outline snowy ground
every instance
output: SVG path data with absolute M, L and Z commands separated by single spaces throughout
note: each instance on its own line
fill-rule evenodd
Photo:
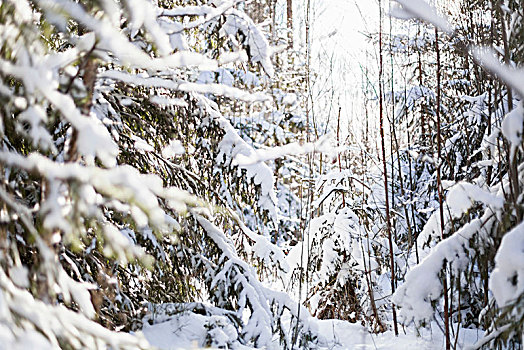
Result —
M 432 330 L 421 330 L 420 336 L 416 336 L 416 332 L 413 328 L 399 329 L 400 335 L 396 338 L 393 332 L 389 331 L 381 334 L 371 334 L 360 325 L 338 320 L 317 320 L 319 333 L 323 339 L 320 340 L 321 349 L 369 349 L 402 350 L 416 349 L 425 350 L 436 350 L 445 348 L 444 339 L 442 333 L 436 324 L 432 325 Z M 146 324 L 143 329 L 143 333 L 152 345 L 164 350 L 187 349 L 193 349 L 202 346 L 206 335 L 205 317 L 193 314 L 192 316 L 175 317 L 162 323 L 151 325 Z M 476 330 L 461 329 L 457 342 L 459 349 L 474 343 L 481 338 L 482 334 Z M 226 330 L 223 335 L 225 339 L 231 335 Z M 276 342 L 275 349 L 280 348 Z M 251 348 L 241 347 L 245 349 Z

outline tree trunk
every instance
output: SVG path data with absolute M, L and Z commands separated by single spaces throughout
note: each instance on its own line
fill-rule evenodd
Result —
M 393 251 L 392 236 L 391 224 L 390 220 L 389 199 L 386 161 L 385 142 L 384 132 L 383 109 L 383 63 L 382 30 L 382 5 L 380 0 L 379 1 L 379 76 L 379 109 L 380 131 L 382 154 L 385 196 L 386 216 L 386 221 L 387 233 L 389 244 L 389 248 L 391 275 L 391 283 L 392 295 L 395 291 L 395 268 Z M 395 305 L 392 302 L 392 310 L 395 336 L 398 336 L 398 329 Z
M 293 1 L 291 0 L 287 0 L 287 19 L 288 39 L 288 47 L 291 48 L 293 47 Z
M 437 167 L 437 181 L 439 201 L 439 209 L 441 232 L 441 239 L 444 239 L 443 191 L 441 179 L 441 136 L 440 109 L 441 89 L 440 72 L 441 68 L 440 61 L 440 53 L 439 46 L 438 29 L 435 27 L 435 47 L 437 58 L 437 87 L 436 108 L 437 130 L 437 148 L 438 152 Z M 443 270 L 444 274 L 443 279 L 444 301 L 444 316 L 445 330 L 446 350 L 450 350 L 449 310 L 449 306 L 447 282 L 447 277 L 446 266 Z

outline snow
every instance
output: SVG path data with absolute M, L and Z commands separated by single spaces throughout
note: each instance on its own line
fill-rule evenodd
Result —
M 185 153 L 185 149 L 182 144 L 181 141 L 177 140 L 171 140 L 167 146 L 162 150 L 162 157 L 167 158 L 165 159 L 170 159 L 174 158 L 179 155 L 183 155 Z
M 163 106 L 171 106 L 188 107 L 188 103 L 183 99 L 177 98 L 168 98 L 157 95 L 155 95 L 150 98 L 151 102 L 158 105 Z
M 168 36 L 161 28 L 156 19 L 156 10 L 152 3 L 146 0 L 125 0 L 124 3 L 129 13 L 129 24 L 132 38 L 138 30 L 143 26 L 152 37 L 153 41 L 154 41 L 161 56 L 168 56 L 173 50 L 170 44 L 170 40 Z
M 233 162 L 234 165 L 238 165 L 245 166 L 289 156 L 293 156 L 318 152 L 321 153 L 325 153 L 329 155 L 334 155 L 338 150 L 330 145 L 333 143 L 333 135 L 329 134 L 322 137 L 317 141 L 313 143 L 306 143 L 302 144 L 298 143 L 289 143 L 284 146 L 275 147 L 267 149 L 261 149 L 256 151 L 254 155 L 247 156 L 243 154 L 238 154 L 235 158 Z
M 442 335 L 438 330 L 434 335 L 426 334 L 418 338 L 412 330 L 407 329 L 407 334 L 401 334 L 397 337 L 390 331 L 380 334 L 374 335 L 369 333 L 365 328 L 360 325 L 338 320 L 322 320 L 318 321 L 319 327 L 319 332 L 325 339 L 326 343 L 323 348 L 328 349 L 376 349 L 393 350 L 418 349 L 433 350 L 442 349 L 442 343 L 443 339 Z
M 235 9 L 231 9 L 227 11 L 228 16 L 221 30 L 225 36 L 234 37 L 239 32 L 246 36 L 245 42 L 249 48 L 249 55 L 251 61 L 260 63 L 266 74 L 271 78 L 274 74 L 274 69 L 270 57 L 273 51 L 271 49 L 265 35 L 262 33 L 252 20 L 245 13 Z
M 203 217 L 194 214 L 196 219 L 205 231 L 208 236 L 217 246 L 227 258 L 221 270 L 213 278 L 211 285 L 211 289 L 220 284 L 233 284 L 240 288 L 239 295 L 240 312 L 249 308 L 251 314 L 243 329 L 243 333 L 246 338 L 256 340 L 256 344 L 262 346 L 266 346 L 270 344 L 272 338 L 271 329 L 271 313 L 269 309 L 269 302 L 264 288 L 258 280 L 253 274 L 252 268 L 239 258 L 233 248 L 228 242 L 224 234 L 214 225 Z M 239 269 L 245 274 L 239 274 Z
M 16 266 L 10 269 L 9 270 L 9 276 L 14 284 L 18 287 L 22 288 L 26 288 L 29 287 L 28 272 L 27 268 L 23 266 Z
M 27 348 L 38 349 L 44 349 L 59 348 L 57 336 L 66 336 L 72 340 L 73 344 L 77 347 L 93 348 L 97 346 L 110 346 L 125 349 L 142 349 L 148 346 L 147 341 L 142 337 L 130 334 L 113 332 L 80 314 L 70 310 L 61 305 L 50 305 L 34 299 L 28 291 L 20 289 L 13 285 L 2 269 L 0 269 L 0 313 L 0 336 L 6 349 L 23 349 Z M 15 316 L 32 322 L 41 331 L 27 330 L 18 327 L 8 319 Z M 76 296 L 77 300 L 86 299 L 83 295 L 80 299 Z
M 209 71 L 201 71 L 198 77 L 197 82 L 201 84 L 211 84 L 215 82 L 215 76 L 217 76 L 216 79 L 217 83 L 232 87 L 235 83 L 235 79 L 232 73 L 227 69 L 222 68 L 218 68 L 215 72 Z
M 504 205 L 504 198 L 488 192 L 475 185 L 464 182 L 459 182 L 450 189 L 446 199 L 446 202 L 451 213 L 456 218 L 460 218 L 466 211 L 470 209 L 474 202 L 481 202 L 485 205 L 490 207 L 494 210 L 501 210 Z
M 391 14 L 392 16 L 403 19 L 409 19 L 414 18 L 423 20 L 434 25 L 441 30 L 449 34 L 453 34 L 453 28 L 452 26 L 445 17 L 439 15 L 434 7 L 429 4 L 424 0 L 393 0 L 398 3 L 397 6 L 392 9 Z
M 409 323 L 413 321 L 417 324 L 433 319 L 434 311 L 431 303 L 440 299 L 443 292 L 441 279 L 439 275 L 446 262 L 453 264 L 454 268 L 458 270 L 466 265 L 468 260 L 468 254 L 469 240 L 477 234 L 483 225 L 481 219 L 473 219 L 450 237 L 438 243 L 422 261 L 408 272 L 405 277 L 405 282 L 398 288 L 393 297 L 393 302 L 400 307 L 399 316 Z
M 503 235 L 488 286 L 499 307 L 510 306 L 524 294 L 524 223 L 517 224 L 504 198 L 510 184 L 494 155 L 479 149 L 471 157 L 481 173 L 469 182 L 444 181 L 446 204 L 443 224 L 431 198 L 424 202 L 420 197 L 433 195 L 426 186 L 419 198 L 395 195 L 395 233 L 406 236 L 405 221 L 398 209 L 409 205 L 418 215 L 433 212 L 417 240 L 422 261 L 414 267 L 413 252 L 403 251 L 401 241 L 394 245 L 391 253 L 397 266 L 398 288 L 392 298 L 404 323 L 426 324 L 426 330 L 409 327 L 396 339 L 390 330 L 374 335 L 365 326 L 338 320 L 319 320 L 311 315 L 321 307 L 323 291 L 352 283 L 364 324 L 371 318 L 370 296 L 375 296 L 380 319 L 390 328 L 391 274 L 382 260 L 388 252 L 382 221 L 385 193 L 379 171 L 372 165 L 363 167 L 363 190 L 355 190 L 353 164 L 346 170 L 334 171 L 326 164 L 328 175 L 316 179 L 305 176 L 305 169 L 277 168 L 277 159 L 299 163 L 296 157 L 311 153 L 352 154 L 347 146 L 335 148 L 332 134 L 309 143 L 294 142 L 281 146 L 266 148 L 239 130 L 245 113 L 279 144 L 297 135 L 279 124 L 287 119 L 306 128 L 300 92 L 285 92 L 275 88 L 270 95 L 260 91 L 276 82 L 247 71 L 248 62 L 257 63 L 270 79 L 277 75 L 270 58 L 278 49 L 271 48 L 262 24 L 258 25 L 242 11 L 243 1 L 210 1 L 208 5 L 159 9 L 155 0 L 100 0 L 93 16 L 87 6 L 68 0 L 13 1 L 16 21 L 41 23 L 41 15 L 59 32 L 60 52 L 44 45 L 23 46 L 18 39 L 25 23 L 2 23 L 0 31 L 9 53 L 0 58 L 0 73 L 10 81 L 0 84 L 0 94 L 8 99 L 16 134 L 29 146 L 15 147 L 7 134 L 0 157 L 5 183 L 0 189 L 3 206 L 0 217 L 13 223 L 12 240 L 0 267 L 0 343 L 7 348 L 58 348 L 65 337 L 73 348 L 106 348 L 139 349 L 154 346 L 167 349 L 211 346 L 238 349 L 296 347 L 294 336 L 297 329 L 302 347 L 309 347 L 309 340 L 324 349 L 442 349 L 443 339 L 435 320 L 443 294 L 442 273 L 444 265 L 456 276 L 472 268 L 471 257 L 488 246 L 474 243 L 492 242 L 499 223 L 517 225 Z M 114 332 L 96 323 L 97 311 L 91 299 L 93 291 L 100 291 L 89 273 L 82 274 L 76 260 L 91 256 L 116 269 L 132 266 L 130 275 L 143 268 L 136 279 L 154 278 L 147 250 L 165 264 L 188 251 L 202 276 L 187 277 L 205 303 L 151 304 L 144 293 L 139 306 L 148 309 L 141 332 L 130 334 Z M 158 139 L 131 132 L 116 109 L 132 110 L 141 100 L 124 92 L 116 93 L 121 85 L 138 89 L 147 96 L 142 100 L 177 118 L 194 117 L 202 128 L 215 127 L 220 141 L 211 152 L 209 139 L 198 136 L 196 141 L 216 158 L 207 160 L 216 167 L 194 175 L 197 182 L 229 171 L 258 200 L 254 208 L 245 206 L 226 176 L 218 179 L 220 199 L 208 194 L 216 189 L 202 187 L 207 199 L 198 198 L 183 189 L 199 193 L 174 171 L 168 181 L 183 187 L 165 187 L 166 178 L 144 173 L 159 163 L 146 163 L 143 169 L 122 164 L 118 146 L 124 138 L 141 159 L 158 158 L 175 169 L 184 170 L 181 154 L 200 154 L 180 136 L 162 135 Z M 452 35 L 454 27 L 424 0 L 399 0 L 392 14 L 404 18 L 419 18 Z M 505 64 L 485 49 L 472 50 L 477 61 L 524 96 L 523 71 Z M 521 150 L 524 116 L 522 101 L 486 139 L 494 144 L 500 132 L 510 142 L 512 159 Z M 96 57 L 99 66 L 91 111 L 81 108 L 84 90 L 77 78 L 85 57 Z M 418 181 L 435 183 L 428 170 L 437 162 L 430 152 L 408 149 L 404 155 L 415 159 Z M 486 93 L 476 97 L 463 95 L 461 100 L 476 105 L 461 115 L 472 125 L 484 123 Z M 284 220 L 296 221 L 291 234 L 304 238 L 292 247 L 269 235 Z M 464 140 L 461 132 L 448 137 L 443 150 L 457 159 L 452 170 L 459 174 L 467 158 L 455 150 Z M 213 53 L 193 46 L 215 44 L 206 41 L 194 44 L 220 25 L 220 35 L 227 43 Z M 305 207 L 291 186 L 315 181 L 315 198 Z M 24 244 L 30 254 L 38 254 L 38 269 L 31 270 L 21 263 L 16 244 Z M 196 236 L 195 246 L 178 252 L 181 242 L 171 234 L 189 229 Z M 409 101 L 434 97 L 429 87 L 413 86 L 404 98 Z M 479 342 L 480 331 L 460 329 L 460 346 Z M 488 165 L 501 175 L 500 185 L 490 186 L 484 175 Z M 308 272 L 299 287 L 298 302 L 291 281 L 304 269 Z M 67 251 L 81 240 L 94 237 L 82 253 Z M 90 33 L 77 37 L 67 29 L 74 22 Z M 41 281 L 54 295 L 37 300 Z M 283 216 L 285 203 L 296 206 L 297 216 Z M 393 163 L 401 157 L 402 150 L 388 161 L 395 184 Z M 398 174 L 401 178 L 413 170 L 404 163 Z M 72 161 L 65 155 L 74 149 L 80 157 Z M 278 183 L 275 174 L 285 174 L 287 183 Z M 238 114 L 236 101 L 248 103 Z M 448 85 L 470 82 L 464 79 L 453 79 Z M 308 222 L 299 228 L 304 209 Z M 55 134 L 49 131 L 54 123 L 60 125 Z M 481 342 L 508 328 L 503 326 Z M 264 269 L 270 270 L 264 281 L 260 280 Z M 275 100 L 281 110 L 270 111 Z M 253 91 L 236 88 L 240 82 Z M 25 180 L 29 185 L 17 188 Z
M 33 146 L 37 147 L 40 146 L 44 150 L 52 149 L 56 152 L 54 144 L 53 144 L 51 135 L 49 134 L 44 125 L 47 121 L 47 116 L 42 107 L 37 105 L 35 106 L 31 106 L 23 111 L 17 118 L 22 122 L 27 122 L 30 127 L 29 137 L 31 138 Z M 23 128 L 21 124 L 17 124 L 17 128 L 19 132 L 23 132 Z
M 524 124 L 524 109 L 522 106 L 522 102 L 520 102 L 518 106 L 507 114 L 504 119 L 502 123 L 502 132 L 511 145 L 511 158 L 512 160 L 517 149 L 521 145 L 522 141 L 523 130 Z
M 225 134 L 219 145 L 220 152 L 217 156 L 217 163 L 234 166 L 234 159 L 240 155 L 244 157 L 251 158 L 255 157 L 255 150 L 242 139 L 230 122 L 219 113 L 211 101 L 200 95 L 198 98 L 200 106 L 216 120 L 225 132 Z M 238 164 L 239 170 L 245 170 L 247 178 L 252 180 L 255 184 L 260 186 L 261 190 L 261 194 L 258 201 L 261 208 L 268 211 L 271 219 L 277 223 L 277 213 L 276 209 L 277 199 L 274 187 L 274 178 L 273 171 L 265 163 L 256 163 L 254 164 Z
M 499 306 L 502 307 L 514 301 L 524 293 L 524 223 L 521 223 L 506 234 L 503 238 L 500 246 L 495 258 L 495 268 L 489 280 L 489 286 Z
M 77 282 L 68 276 L 66 272 L 60 268 L 57 282 L 61 289 L 61 292 L 65 302 L 70 304 L 71 298 L 78 305 L 81 311 L 86 317 L 90 319 L 95 319 L 96 313 L 91 301 L 91 296 L 88 290 L 93 290 L 98 287 L 90 283 L 82 282 Z
M 212 6 L 208 5 L 198 6 L 193 6 L 175 7 L 171 9 L 162 9 L 160 16 L 197 16 L 201 17 L 183 26 L 183 29 L 188 29 L 197 27 L 218 17 L 223 14 L 225 14 L 234 6 L 243 0 L 228 0 L 224 1 L 218 0 L 211 1 Z
M 524 71 L 521 69 L 515 68 L 501 63 L 497 56 L 498 56 L 492 49 L 484 47 L 475 47 L 471 49 L 474 58 L 479 62 L 482 67 L 495 74 L 499 78 L 516 90 L 521 97 L 524 96 Z
M 242 62 L 246 62 L 248 61 L 248 57 L 246 52 L 247 51 L 243 50 L 242 51 L 232 52 L 224 52 L 220 55 L 219 62 L 220 65 L 224 65 L 230 63 L 239 61 Z
M 50 12 L 55 13 L 62 11 L 70 15 L 95 33 L 100 42 L 98 45 L 100 49 L 103 49 L 112 53 L 125 65 L 130 65 L 134 67 L 155 70 L 160 70 L 192 66 L 200 67 L 202 69 L 212 69 L 217 66 L 217 62 L 195 52 L 184 51 L 166 55 L 171 50 L 169 41 L 153 20 L 154 16 L 145 16 L 145 14 L 154 12 L 150 3 L 144 0 L 130 1 L 129 7 L 133 8 L 138 5 L 133 12 L 135 16 L 135 24 L 140 26 L 143 24 L 147 27 L 149 35 L 152 35 L 161 52 L 165 56 L 158 58 L 152 58 L 129 41 L 124 34 L 111 25 L 110 21 L 98 19 L 88 15 L 80 5 L 66 0 L 38 0 L 39 4 Z
M 252 93 L 222 84 L 207 84 L 193 83 L 181 80 L 169 79 L 165 79 L 158 77 L 148 77 L 143 74 L 143 76 L 129 74 L 122 71 L 108 70 L 99 74 L 99 77 L 123 82 L 137 86 L 164 88 L 176 91 L 205 94 L 212 94 L 236 99 L 247 102 L 259 102 L 268 100 L 269 97 L 263 93 L 258 92 Z
M 440 330 L 434 323 L 431 331 L 422 330 L 419 336 L 412 330 L 408 329 L 405 334 L 401 334 L 396 338 L 391 330 L 381 334 L 371 334 L 361 325 L 339 320 L 314 320 L 319 338 L 318 349 L 331 349 L 335 350 L 352 349 L 370 349 L 398 350 L 413 349 L 438 350 L 442 349 L 444 340 Z M 204 341 L 208 332 L 208 324 L 217 322 L 221 318 L 201 315 L 182 310 L 173 316 L 163 317 L 161 311 L 157 321 L 152 325 L 145 321 L 142 332 L 150 344 L 164 350 L 189 349 L 206 345 Z M 218 338 L 224 342 L 217 341 L 213 346 L 233 344 L 232 349 L 255 349 L 235 342 L 236 336 L 234 329 L 214 328 L 223 336 Z M 459 344 L 470 345 L 478 341 L 482 334 L 476 331 L 467 329 L 460 329 L 459 336 Z M 280 345 L 275 341 L 267 349 L 281 349 Z
M 154 147 L 153 147 L 146 142 L 146 141 L 135 135 L 132 135 L 131 138 L 134 142 L 134 147 L 139 150 L 149 152 L 153 152 L 155 151 Z
M 118 149 L 105 127 L 99 122 L 98 118 L 91 116 L 85 116 L 80 113 L 71 97 L 58 91 L 56 82 L 49 79 L 52 73 L 44 67 L 34 67 L 30 65 L 14 65 L 6 61 L 0 60 L 0 71 L 14 76 L 21 79 L 24 83 L 29 92 L 36 89 L 52 103 L 62 113 L 63 117 L 73 125 L 78 132 L 77 143 L 78 152 L 90 159 L 97 157 L 107 166 L 114 166 L 116 163 L 116 157 Z M 48 139 L 48 136 L 38 134 L 38 140 L 42 139 Z M 39 109 L 33 109 L 34 113 Z M 37 115 L 37 119 L 42 118 Z
M 196 201 L 189 193 L 176 188 L 163 188 L 161 179 L 155 175 L 141 175 L 137 169 L 127 166 L 120 166 L 108 169 L 86 166 L 75 163 L 57 163 L 38 154 L 34 154 L 24 157 L 13 153 L 0 151 L 0 160 L 7 164 L 31 171 L 36 171 L 52 182 L 56 180 L 65 181 L 73 180 L 78 182 L 92 185 L 96 192 L 104 196 L 119 200 L 125 203 L 131 201 L 135 203 L 131 207 L 131 215 L 143 226 L 148 223 L 160 229 L 166 229 L 168 225 L 165 212 L 159 205 L 158 196 L 167 200 L 170 207 L 175 210 L 185 211 L 186 203 L 192 203 Z M 49 217 L 53 222 L 49 227 L 58 226 L 62 229 L 69 231 L 69 226 L 60 207 L 55 208 L 53 203 L 59 203 L 59 200 L 54 200 L 49 204 L 58 214 Z M 49 210 L 42 206 L 42 210 Z
M 289 266 L 285 258 L 283 251 L 266 237 L 262 235 L 259 235 L 249 229 L 241 220 L 236 213 L 230 210 L 230 214 L 234 217 L 241 229 L 248 238 L 254 242 L 252 249 L 255 256 L 262 260 L 266 267 L 277 267 L 277 273 L 279 274 L 289 272 Z
M 190 316 L 173 318 L 172 320 L 158 324 L 152 325 L 145 324 L 142 332 L 151 345 L 161 349 L 169 350 L 182 349 L 192 349 L 203 346 L 202 341 L 206 337 L 207 333 L 204 327 L 205 322 L 205 318 L 199 315 L 195 315 L 191 318 Z
M 161 349 L 169 350 L 182 349 L 189 349 L 208 346 L 217 347 L 230 347 L 234 344 L 234 348 L 240 348 L 237 331 L 230 323 L 227 317 L 229 313 L 225 310 L 204 306 L 204 311 L 208 308 L 218 313 L 222 313 L 225 315 L 202 315 L 197 313 L 191 312 L 190 307 L 194 305 L 198 308 L 198 303 L 182 305 L 172 304 L 164 304 L 157 306 L 152 306 L 155 308 L 154 313 L 145 318 L 142 332 L 151 345 Z

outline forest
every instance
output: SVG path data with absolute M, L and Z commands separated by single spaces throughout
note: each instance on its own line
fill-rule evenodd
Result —
M 524 337 L 524 2 L 515 0 L 0 0 L 0 349 L 447 349 L 523 349 Z

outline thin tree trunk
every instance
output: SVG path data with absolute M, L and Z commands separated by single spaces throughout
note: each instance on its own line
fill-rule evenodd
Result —
M 307 184 L 308 188 L 305 218 L 301 215 L 304 223 L 303 226 L 304 228 L 302 232 L 307 233 L 302 235 L 301 257 L 300 264 L 299 298 L 299 303 L 301 303 L 302 293 L 302 285 L 304 278 L 306 283 L 306 289 L 305 294 L 307 298 L 309 287 L 309 268 L 310 260 L 309 231 L 312 214 L 312 210 L 311 206 L 312 200 L 312 179 L 314 155 L 306 155 L 309 168 L 309 176 L 307 179 Z M 310 50 L 309 42 L 310 0 L 307 1 L 306 18 L 306 87 L 306 114 L 306 141 L 309 142 L 310 138 L 309 98 L 310 84 Z M 295 344 L 299 343 L 298 337 L 300 325 L 300 318 L 301 308 L 299 308 L 293 337 L 292 338 L 292 348 L 295 348 Z M 288 23 L 289 25 L 290 7 L 292 1 L 288 0 Z M 307 258 L 306 267 L 303 266 L 304 258 L 304 254 L 307 254 Z M 304 251 L 304 240 L 307 244 L 306 251 Z
M 364 267 L 364 272 L 368 289 L 368 293 L 373 314 L 377 323 L 378 329 L 380 333 L 384 332 L 384 326 L 381 321 L 379 317 L 378 312 L 376 305 L 372 286 L 371 273 L 371 261 L 370 263 L 371 258 L 370 254 L 369 237 L 369 230 L 366 230 L 367 247 L 368 259 L 368 264 L 366 264 L 366 255 L 364 252 L 364 246 L 361 239 L 360 242 L 362 252 L 362 256 Z M 368 267 L 369 264 L 369 269 Z
M 272 23 L 271 36 L 271 41 L 275 46 L 276 42 L 276 10 L 277 0 L 270 0 L 271 16 Z
M 337 147 L 340 147 L 340 124 L 341 112 L 341 108 L 339 105 L 337 124 Z M 340 151 L 338 154 L 338 162 L 339 170 L 342 174 L 341 158 Z M 345 194 L 343 191 L 342 195 L 343 207 L 347 206 L 346 205 L 345 198 Z
M 443 198 L 443 191 L 441 179 L 441 128 L 440 117 L 441 81 L 440 72 L 441 68 L 440 61 L 440 56 L 438 32 L 437 28 L 435 28 L 435 47 L 437 58 L 437 95 L 436 108 L 437 130 L 437 147 L 438 153 L 437 158 L 437 181 L 439 201 L 439 208 L 441 232 L 441 238 L 444 239 L 444 221 Z M 443 270 L 444 274 L 443 278 L 444 300 L 444 316 L 445 330 L 446 350 L 450 350 L 449 316 L 449 307 L 446 266 Z
M 393 124 L 392 131 L 393 131 L 392 138 L 394 140 L 397 150 L 397 159 L 398 173 L 400 185 L 401 196 L 405 201 L 405 193 L 403 177 L 400 159 L 399 143 L 397 138 L 395 126 Z M 408 231 L 408 246 L 411 248 L 413 241 L 412 227 L 411 227 L 408 209 L 406 204 L 401 203 L 404 209 L 404 213 L 407 227 Z
M 391 75 L 390 78 L 391 92 L 390 90 L 391 98 L 391 119 L 389 120 L 390 124 L 390 146 L 391 168 L 391 180 L 392 178 L 391 187 L 391 206 L 394 210 L 395 206 L 395 197 L 394 176 L 395 172 L 394 155 L 394 151 L 395 147 L 394 142 L 396 140 L 395 131 L 396 121 L 395 110 L 395 106 L 396 98 L 394 84 L 394 68 L 392 30 L 392 17 L 393 16 L 389 15 L 389 46 Z M 397 217 L 395 214 L 392 218 L 392 229 L 395 243 L 396 245 L 398 241 L 397 228 Z M 398 154 L 399 147 L 397 142 L 397 159 L 399 159 Z M 399 165 L 399 174 L 401 173 L 400 162 Z
M 507 151 L 508 169 L 510 182 L 511 196 L 514 207 L 517 213 L 518 221 L 522 221 L 522 210 L 519 205 L 517 205 L 519 195 L 520 195 L 516 154 L 511 158 L 511 152 L 509 147 L 506 147 Z M 511 60 L 510 51 L 506 28 L 506 24 L 501 6 L 501 1 L 497 0 L 495 6 L 501 25 L 501 33 L 504 50 L 504 64 L 509 65 Z M 513 110 L 513 102 L 512 89 L 510 85 L 506 83 L 508 113 Z
M 293 47 L 293 1 L 291 0 L 287 0 L 287 19 L 288 39 L 288 47 L 291 48 Z
M 421 52 L 419 47 L 417 47 L 418 68 L 418 72 L 419 86 L 421 93 L 422 91 L 423 82 L 422 65 L 422 61 Z M 423 108 L 423 105 L 421 105 L 421 139 L 424 140 L 425 136 L 425 112 Z M 420 36 L 420 25 L 418 25 L 417 38 Z
M 395 293 L 395 268 L 393 250 L 391 225 L 390 221 L 389 200 L 386 158 L 385 145 L 383 113 L 383 69 L 382 24 L 382 5 L 381 0 L 379 0 L 379 75 L 379 109 L 380 131 L 382 155 L 384 182 L 385 195 L 386 217 L 386 223 L 390 254 L 391 284 L 392 293 Z M 398 330 L 396 310 L 395 306 L 392 302 L 392 310 L 395 336 L 398 336 Z

